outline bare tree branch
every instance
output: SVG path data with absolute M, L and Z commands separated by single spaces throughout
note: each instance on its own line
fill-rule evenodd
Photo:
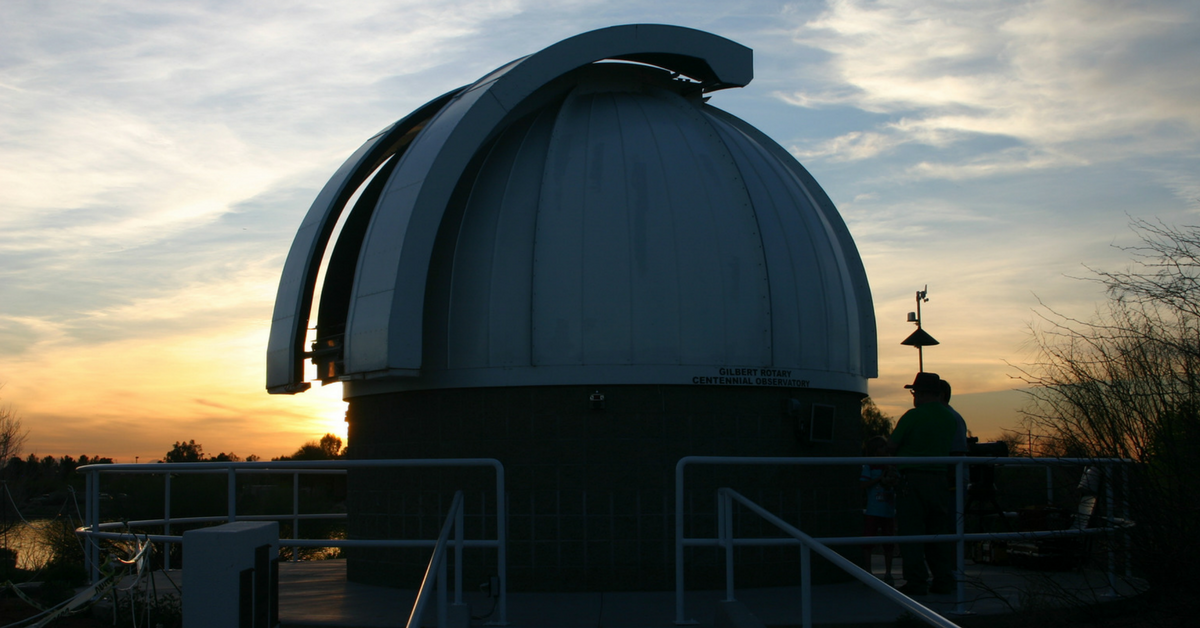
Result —
M 1113 272 L 1091 269 L 1095 276 L 1086 279 L 1102 284 L 1109 298 L 1088 321 L 1064 315 L 1041 302 L 1031 336 L 1035 356 L 1029 363 L 1017 366 L 1015 378 L 1027 385 L 1028 402 L 1023 412 L 1028 428 L 1043 437 L 1048 452 L 1060 455 L 1129 458 L 1139 462 L 1128 499 L 1135 510 L 1137 555 L 1148 579 L 1167 591 L 1185 581 L 1200 552 L 1195 536 L 1200 530 L 1200 480 L 1195 466 L 1200 445 L 1200 226 L 1173 227 L 1159 222 L 1131 219 L 1131 228 L 1141 241 L 1133 247 L 1120 247 L 1131 255 L 1131 265 L 1125 271 Z

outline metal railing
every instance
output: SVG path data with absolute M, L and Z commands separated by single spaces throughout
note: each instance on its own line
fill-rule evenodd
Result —
M 716 546 L 725 550 L 726 566 L 726 594 L 729 601 L 733 601 L 733 547 L 738 546 L 799 546 L 801 551 L 802 622 L 805 628 L 811 627 L 811 580 L 809 570 L 810 551 L 815 551 L 872 588 L 931 624 L 948 628 L 955 625 L 879 580 L 829 548 L 833 545 L 860 545 L 865 542 L 876 543 L 956 542 L 956 613 L 965 613 L 965 545 L 967 541 L 1058 538 L 1104 533 L 1129 527 L 1127 521 L 1116 518 L 1113 482 L 1107 482 L 1106 499 L 1107 528 L 1089 528 L 1078 526 L 1065 530 L 1005 533 L 966 533 L 964 511 L 966 469 L 968 465 L 1038 466 L 1069 465 L 1087 467 L 1101 466 L 1106 468 L 1131 462 L 1121 459 L 948 457 L 890 457 L 818 458 L 689 456 L 681 459 L 676 466 L 675 522 L 676 526 L 676 625 L 687 625 L 697 623 L 686 618 L 684 602 L 684 546 Z M 714 538 L 689 538 L 684 535 L 685 468 L 690 465 L 789 465 L 812 466 L 880 464 L 884 459 L 887 464 L 945 464 L 955 466 L 956 531 L 952 534 L 889 536 L 861 537 L 811 537 L 729 488 L 718 489 L 718 536 Z M 733 538 L 732 501 L 740 502 L 790 536 L 783 538 Z M 1109 584 L 1110 592 L 1115 592 L 1115 558 L 1111 545 L 1108 549 Z
M 427 570 L 419 588 L 412 612 L 406 624 L 406 628 L 420 628 L 422 615 L 429 599 L 429 591 L 435 588 L 431 578 L 436 576 L 437 608 L 437 628 L 447 628 L 447 575 L 446 554 L 451 528 L 455 533 L 455 594 L 454 605 L 462 606 L 462 556 L 464 523 L 463 518 L 463 494 L 461 490 L 455 493 L 450 510 L 443 525 Z
M 719 536 L 726 553 L 727 601 L 734 601 L 733 584 L 733 569 L 732 502 L 736 500 L 800 542 L 802 591 L 801 598 L 802 627 L 808 628 L 812 627 L 811 562 L 811 552 L 814 551 L 865 584 L 928 623 L 941 628 L 959 628 L 957 625 L 884 583 L 868 572 L 813 538 L 731 489 L 724 488 L 719 490 L 720 529 Z
M 299 521 L 322 519 L 346 519 L 346 513 L 300 514 L 299 509 L 299 475 L 345 474 L 351 469 L 371 469 L 425 467 L 492 467 L 495 472 L 496 518 L 496 539 L 456 539 L 456 561 L 460 561 L 461 548 L 495 548 L 497 553 L 498 600 L 496 625 L 507 625 L 507 527 L 504 467 L 500 461 L 490 458 L 457 458 L 453 459 L 411 459 L 254 462 L 214 462 L 147 464 L 96 464 L 77 468 L 86 476 L 85 521 L 76 533 L 86 540 L 85 556 L 93 583 L 98 579 L 101 562 L 99 539 L 161 543 L 167 548 L 172 544 L 183 544 L 183 536 L 170 534 L 172 525 L 203 523 L 276 520 L 293 522 L 293 539 L 280 539 L 280 547 L 294 547 L 293 557 L 302 547 L 326 548 L 437 548 L 439 541 L 426 539 L 303 539 L 298 537 Z M 165 476 L 164 516 L 160 519 L 101 522 L 101 478 L 102 474 L 144 474 Z M 226 474 L 228 490 L 227 510 L 224 515 L 179 518 L 171 516 L 171 476 L 189 474 Z M 291 514 L 261 515 L 244 515 L 237 512 L 237 477 L 244 474 L 289 474 L 293 476 L 293 505 Z M 133 534 L 131 528 L 163 527 L 163 534 Z M 456 599 L 461 599 L 461 568 L 456 568 Z M 169 568 L 169 552 L 165 552 L 165 566 Z

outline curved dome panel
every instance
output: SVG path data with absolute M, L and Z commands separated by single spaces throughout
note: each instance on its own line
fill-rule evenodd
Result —
M 498 89 L 512 99 L 514 68 L 545 52 L 507 66 L 458 93 L 425 123 L 410 147 L 384 166 L 351 215 L 356 229 L 343 229 L 334 251 L 358 250 L 356 267 L 329 264 L 317 327 L 320 378 L 348 380 L 347 396 L 427 388 L 585 384 L 683 384 L 792 386 L 866 392 L 866 378 L 876 376 L 873 305 L 861 261 L 846 227 L 820 187 L 786 151 L 746 123 L 704 103 L 703 93 L 734 83 L 703 76 L 690 80 L 657 68 L 625 63 L 591 63 L 520 87 L 526 95 L 495 111 L 481 93 Z M 711 67 L 689 55 L 624 54 L 625 59 L 704 70 Z M 706 34 L 683 47 L 694 53 L 709 42 L 733 43 Z M 749 54 L 743 67 L 728 64 L 720 71 L 749 80 Z M 658 26 L 682 40 L 699 31 Z M 443 199 L 433 210 L 425 206 L 436 187 Z M 429 180 L 448 160 L 459 164 Z
M 452 257 L 438 278 L 447 289 L 428 301 L 426 321 L 447 321 L 445 334 L 429 334 L 424 370 L 528 367 L 630 365 L 769 364 L 770 294 L 758 229 L 746 190 L 724 183 L 739 179 L 734 160 L 695 107 L 673 92 L 648 88 L 644 91 L 591 91 L 586 83 L 572 91 L 560 105 L 514 127 L 500 137 L 481 166 L 464 211 Z

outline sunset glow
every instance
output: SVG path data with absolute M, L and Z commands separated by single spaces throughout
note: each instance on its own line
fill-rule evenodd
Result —
M 1131 217 L 1194 225 L 1200 206 L 1200 79 L 1193 65 L 1200 56 L 1200 4 L 1160 0 L 1136 5 L 1078 0 L 952 2 L 831 0 L 825 3 L 611 2 L 362 2 L 345 5 L 172 3 L 68 4 L 15 0 L 0 9 L 0 299 L 0 403 L 13 405 L 31 434 L 24 453 L 110 456 L 121 462 L 160 459 L 177 440 L 196 440 L 207 452 L 279 457 L 326 433 L 347 437 L 340 384 L 293 395 L 268 395 L 264 388 L 267 337 L 279 275 L 292 238 L 318 190 L 363 141 L 426 101 L 570 35 L 616 23 L 670 23 L 702 29 L 754 48 L 756 78 L 748 87 L 714 93 L 712 104 L 749 121 L 796 155 L 834 201 L 854 237 L 869 276 L 878 324 L 880 377 L 869 385 L 883 411 L 899 416 L 911 401 L 903 387 L 917 370 L 916 350 L 899 344 L 913 329 L 914 293 L 928 285 L 923 327 L 942 343 L 925 351 L 925 366 L 955 384 L 955 401 L 975 433 L 987 439 L 1018 425 L 1015 366 L 1029 361 L 1028 331 L 1040 302 L 1085 319 L 1105 296 L 1087 268 L 1124 268 Z

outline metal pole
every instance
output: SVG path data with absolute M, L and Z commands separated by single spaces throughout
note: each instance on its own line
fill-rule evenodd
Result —
M 1123 518 L 1127 521 L 1131 519 L 1129 498 L 1130 500 L 1130 491 L 1129 466 L 1125 465 L 1120 467 L 1123 488 L 1123 492 L 1121 498 L 1122 508 L 1121 510 Z M 1128 526 L 1123 526 L 1123 535 L 1125 567 L 1125 574 L 1126 578 L 1132 577 L 1132 548 Z
M 921 303 L 922 297 L 921 291 L 917 291 L 916 296 L 917 318 L 916 324 L 918 329 L 922 329 Z M 923 363 L 923 346 L 918 344 L 919 364 L 919 372 L 924 372 Z
M 504 467 L 497 462 L 494 466 L 496 472 L 497 494 L 497 524 L 498 546 L 498 577 L 500 589 L 499 608 L 499 625 L 507 625 L 507 531 L 506 527 L 507 499 L 505 492 L 505 482 Z
M 1108 551 L 1108 576 L 1110 595 L 1116 596 L 1115 555 L 1113 545 L 1115 537 L 1113 533 L 1116 523 L 1113 510 L 1114 504 L 1114 493 L 1113 486 L 1114 480 L 1111 463 L 1103 465 L 1106 494 L 1106 517 L 1108 521 L 1108 528 L 1109 532 L 1106 536 L 1106 543 Z
M 91 527 L 92 532 L 96 532 L 97 529 L 94 523 L 94 516 L 92 498 L 92 494 L 96 491 L 95 486 L 96 476 L 98 476 L 98 472 L 92 472 L 85 475 L 85 509 L 86 525 Z M 88 537 L 87 542 L 85 555 L 89 564 L 89 574 L 90 582 L 94 584 L 99 580 L 99 570 L 92 550 L 93 546 L 92 539 Z
M 93 485 L 93 490 L 90 501 L 92 502 L 92 529 L 93 533 L 99 532 L 101 516 L 100 509 L 101 475 L 97 471 Z M 97 570 L 97 578 L 99 577 L 98 573 L 99 565 L 99 548 L 97 543 L 91 542 L 89 545 L 89 550 L 92 560 L 93 568 Z
M 725 551 L 726 589 L 726 597 L 724 601 L 731 602 L 735 601 L 734 590 L 734 551 L 731 528 L 733 523 L 731 514 L 732 506 L 728 495 L 722 490 L 718 495 L 718 535 Z
M 457 606 L 463 604 L 462 599 L 462 574 L 464 530 L 464 509 L 465 499 L 460 502 L 455 515 L 455 579 L 454 604 Z
M 236 521 L 236 470 L 231 465 L 228 469 L 228 522 L 232 523 Z
M 164 486 L 164 535 L 170 535 L 171 501 L 171 474 L 166 472 Z M 164 570 L 170 570 L 170 557 L 171 543 L 164 542 Z
M 299 513 L 299 481 L 300 473 L 294 470 L 293 475 L 293 527 L 292 534 L 293 540 L 298 539 Z M 292 558 L 292 562 L 297 562 L 300 548 L 297 546 L 293 546 Z
M 802 626 L 805 628 L 812 628 L 812 603 L 811 580 L 811 552 L 807 543 L 803 543 L 801 547 L 802 607 L 801 611 L 802 619 Z
M 1046 470 L 1047 504 L 1052 506 L 1054 502 L 1054 493 L 1053 470 L 1052 466 L 1047 465 Z
M 685 461 L 681 459 L 677 464 L 676 470 L 675 503 L 675 586 L 676 608 L 674 624 L 679 625 L 689 624 L 685 618 L 684 595 L 684 551 L 683 540 L 684 536 L 683 513 L 683 484 Z
M 965 532 L 965 508 L 963 492 L 965 476 L 965 463 L 960 461 L 955 466 L 955 492 L 956 532 L 957 536 L 956 545 L 956 613 L 962 614 L 967 612 L 965 605 L 965 540 L 963 536 Z
M 447 628 L 447 563 L 445 551 L 443 551 L 438 565 L 437 584 L 437 628 Z

